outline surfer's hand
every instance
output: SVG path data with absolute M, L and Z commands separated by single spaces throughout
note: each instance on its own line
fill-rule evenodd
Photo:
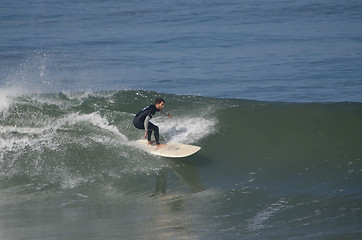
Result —
M 147 136 L 147 132 L 145 132 L 144 138 L 148 137 Z
M 168 117 L 172 118 L 172 115 L 170 114 L 168 114 Z

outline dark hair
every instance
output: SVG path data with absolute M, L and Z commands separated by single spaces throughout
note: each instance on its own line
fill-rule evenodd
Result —
M 155 104 L 160 104 L 162 102 L 166 102 L 161 98 L 156 98 L 155 100 Z

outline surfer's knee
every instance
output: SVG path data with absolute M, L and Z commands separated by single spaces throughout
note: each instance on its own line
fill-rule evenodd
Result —
M 153 127 L 154 132 L 157 133 L 159 132 L 159 127 L 155 125 Z

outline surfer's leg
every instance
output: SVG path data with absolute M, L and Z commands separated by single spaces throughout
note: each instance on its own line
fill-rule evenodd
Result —
M 148 132 L 147 130 L 147 136 L 149 144 L 150 143 L 152 142 L 151 139 L 152 132 L 153 130 L 149 128 Z
M 156 139 L 156 144 L 160 144 L 159 139 L 159 128 L 155 125 L 150 122 L 149 123 L 149 127 L 148 125 L 149 131 L 150 132 L 150 130 L 152 134 L 152 130 L 154 131 L 155 141 Z M 150 142 L 150 137 L 151 135 L 149 132 L 148 135 L 149 139 L 148 139 Z
M 138 129 L 143 129 L 144 131 L 145 127 L 144 129 L 144 125 L 136 116 L 133 121 L 133 125 Z M 155 141 L 151 141 L 151 139 L 152 131 L 153 131 L 150 127 L 147 132 L 147 136 L 149 144 L 151 144 Z
M 157 147 L 157 148 L 161 148 L 167 145 L 165 144 L 161 144 L 159 140 L 159 129 L 156 125 L 152 125 L 154 126 L 154 133 L 156 141 Z

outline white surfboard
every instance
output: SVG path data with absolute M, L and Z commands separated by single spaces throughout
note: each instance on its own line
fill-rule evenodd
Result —
M 170 142 L 167 143 L 167 145 L 161 148 L 157 149 L 156 144 L 150 145 L 148 145 L 148 141 L 144 139 L 143 139 L 136 141 L 143 146 L 146 151 L 152 154 L 164 157 L 175 158 L 180 158 L 189 156 L 195 153 L 201 149 L 201 147 L 197 146 L 178 143 Z

